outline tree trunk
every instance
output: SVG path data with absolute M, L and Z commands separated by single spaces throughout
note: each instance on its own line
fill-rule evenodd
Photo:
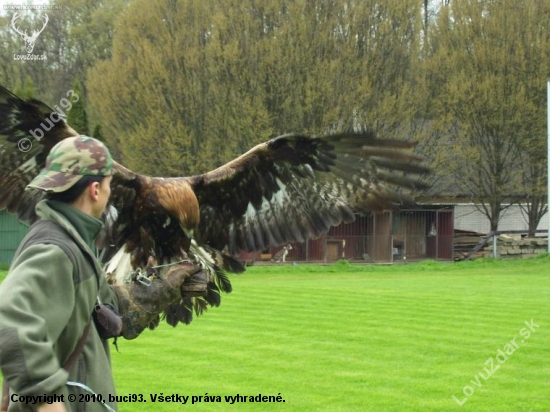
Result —
M 547 213 L 548 209 L 546 204 L 546 200 L 544 196 L 535 196 L 527 200 L 529 201 L 526 206 L 519 205 L 527 215 L 528 223 L 528 237 L 535 237 L 538 226 L 543 216 Z

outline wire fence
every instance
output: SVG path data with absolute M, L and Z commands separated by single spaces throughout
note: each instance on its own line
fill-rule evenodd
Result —
M 331 228 L 329 232 L 318 239 L 271 248 L 260 253 L 241 254 L 241 259 L 251 262 L 263 261 L 267 262 L 271 261 L 284 262 L 290 261 L 303 262 L 318 262 L 327 263 L 343 259 L 353 262 L 388 262 L 429 259 L 442 260 L 453 260 L 453 208 L 400 211 L 398 212 L 387 211 L 366 216 L 357 216 L 355 222 Z

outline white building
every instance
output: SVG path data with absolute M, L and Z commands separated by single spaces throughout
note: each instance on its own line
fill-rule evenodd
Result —
M 490 223 L 487 217 L 481 212 L 476 207 L 473 203 L 456 203 L 454 211 L 454 226 L 455 230 L 459 230 L 472 231 L 480 233 L 488 233 L 490 230 Z M 503 231 L 528 230 L 528 221 L 527 217 L 519 205 L 512 205 L 502 212 L 498 228 L 499 231 Z M 546 214 L 541 220 L 537 229 L 540 230 L 548 230 L 548 215 Z M 538 236 L 547 236 L 547 234 L 539 233 Z

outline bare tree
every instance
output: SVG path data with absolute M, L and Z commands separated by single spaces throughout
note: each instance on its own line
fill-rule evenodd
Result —
M 539 87 L 540 80 L 526 73 L 526 63 L 536 52 L 542 52 L 541 64 L 548 61 L 548 51 L 536 48 L 537 43 L 532 41 L 534 33 L 547 37 L 541 28 L 547 25 L 537 16 L 542 10 L 536 10 L 535 2 L 516 2 L 512 0 L 488 1 L 467 0 L 453 3 L 440 9 L 437 21 L 432 32 L 431 54 L 426 66 L 432 85 L 432 92 L 437 83 L 437 115 L 434 122 L 446 137 L 438 149 L 442 166 L 439 170 L 461 190 L 460 194 L 471 198 L 490 221 L 491 230 L 496 230 L 502 211 L 511 203 L 525 199 L 526 189 L 521 178 L 528 179 L 539 177 L 541 159 L 530 158 L 538 165 L 529 173 L 525 173 L 521 156 L 527 153 L 527 141 L 534 145 L 540 135 L 534 132 L 531 122 L 544 123 L 540 110 L 533 108 L 539 102 L 534 93 L 526 92 Z

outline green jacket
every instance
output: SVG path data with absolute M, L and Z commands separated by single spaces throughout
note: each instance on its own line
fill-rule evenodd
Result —
M 71 371 L 67 373 L 61 366 L 72 352 L 88 323 L 98 294 L 102 303 L 109 303 L 118 309 L 118 304 L 115 293 L 105 280 L 102 269 L 85 238 L 90 242 L 89 232 L 81 236 L 70 221 L 75 221 L 74 216 L 70 219 L 50 206 L 49 201 L 41 201 L 35 210 L 41 219 L 33 225 L 17 251 L 8 275 L 0 287 L 0 366 L 4 378 L 8 380 L 12 395 L 63 395 L 68 411 L 106 411 L 105 406 L 95 402 L 78 403 L 82 389 L 66 385 L 67 381 L 83 383 L 107 400 L 115 391 L 110 362 L 108 342 L 100 338 L 93 322 L 84 349 Z M 19 402 L 11 402 L 9 411 L 34 411 L 37 405 L 29 405 Z M 76 402 L 69 402 L 68 397 L 70 393 L 76 395 Z M 101 228 L 101 222 L 88 216 L 83 218 L 96 220 Z M 116 410 L 116 404 L 106 402 Z

